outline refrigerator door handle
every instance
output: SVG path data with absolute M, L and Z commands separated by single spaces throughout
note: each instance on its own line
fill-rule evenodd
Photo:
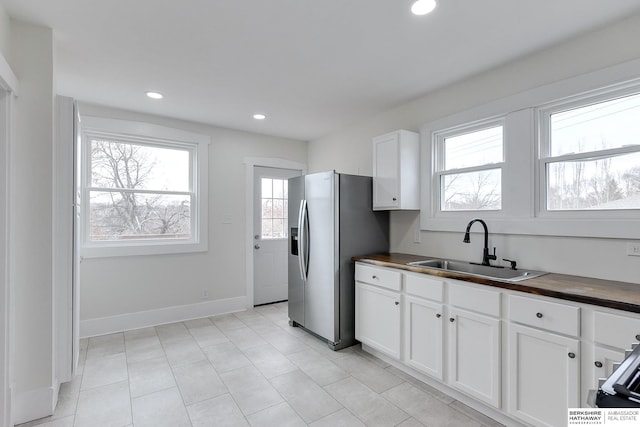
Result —
M 306 224 L 307 210 L 307 203 L 304 198 L 300 203 L 298 219 L 299 241 L 299 268 L 301 279 L 306 282 L 307 276 L 307 256 L 306 252 L 307 246 Z

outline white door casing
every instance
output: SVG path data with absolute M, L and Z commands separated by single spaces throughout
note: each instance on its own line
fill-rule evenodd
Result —
M 254 208 L 253 212 L 254 220 L 253 226 L 254 256 L 254 305 L 258 305 L 287 300 L 288 287 L 287 282 L 288 243 L 287 198 L 287 179 L 301 174 L 300 170 L 276 168 L 270 168 L 254 166 Z
M 10 197 L 10 178 L 11 174 L 9 161 L 13 130 L 12 126 L 13 114 L 13 103 L 18 91 L 18 80 L 2 54 L 0 54 L 0 425 L 10 425 L 11 419 L 11 385 L 12 381 L 11 370 L 12 363 L 11 344 L 13 340 L 12 301 L 13 295 L 11 287 L 10 255 L 12 246 L 12 238 L 10 230 L 11 218 L 8 201 Z

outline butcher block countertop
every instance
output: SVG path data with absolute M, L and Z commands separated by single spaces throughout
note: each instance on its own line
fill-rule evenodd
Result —
M 616 309 L 632 312 L 640 313 L 640 284 L 613 281 L 584 277 L 551 273 L 519 282 L 512 283 L 470 276 L 460 273 L 407 265 L 408 263 L 430 259 L 440 259 L 440 257 L 435 257 L 397 253 L 383 253 L 352 258 L 355 261 L 385 267 L 394 268 L 464 281 L 517 291 Z

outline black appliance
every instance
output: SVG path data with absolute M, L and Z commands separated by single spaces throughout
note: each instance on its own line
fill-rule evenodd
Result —
M 599 389 L 597 393 L 595 403 L 598 408 L 617 408 L 640 407 L 640 345 L 634 344 L 631 352 L 612 374 L 608 377 Z

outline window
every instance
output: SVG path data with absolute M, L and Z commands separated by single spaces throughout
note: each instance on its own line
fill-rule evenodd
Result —
M 426 231 L 461 232 L 475 216 L 485 219 L 492 233 L 632 239 L 640 239 L 640 77 L 640 60 L 627 63 L 538 87 L 437 119 L 422 126 L 421 169 L 421 204 L 420 227 Z
M 436 157 L 438 161 L 436 177 L 439 187 L 440 211 L 500 210 L 502 206 L 502 166 L 504 158 L 503 151 L 503 124 L 494 122 L 484 124 L 479 127 L 459 129 L 438 133 L 436 137 L 437 145 Z
M 261 202 L 262 210 L 261 231 L 262 239 L 280 239 L 287 238 L 288 222 L 288 183 L 286 179 L 261 178 Z
M 102 256 L 186 252 L 206 250 L 206 183 L 207 137 L 147 124 L 94 118 L 83 119 L 83 185 L 82 204 L 84 237 L 83 254 L 87 256 Z
M 640 209 L 640 93 L 605 94 L 594 98 L 587 98 L 541 110 L 541 141 L 540 150 L 543 197 L 542 205 L 549 211 L 595 211 Z

